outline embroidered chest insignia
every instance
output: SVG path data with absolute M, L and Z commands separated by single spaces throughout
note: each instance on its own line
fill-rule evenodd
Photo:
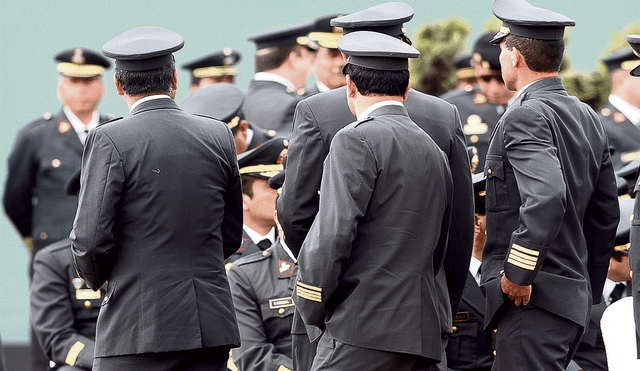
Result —
M 278 260 L 279 275 L 284 276 L 290 276 L 292 273 L 293 269 L 293 265 L 289 262 L 281 260 Z

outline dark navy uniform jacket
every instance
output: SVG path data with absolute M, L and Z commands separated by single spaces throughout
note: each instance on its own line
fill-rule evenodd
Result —
M 37 253 L 34 260 L 34 277 L 31 287 L 31 313 L 35 334 L 50 360 L 54 361 L 57 366 L 68 365 L 90 370 L 92 366 L 95 342 L 96 324 L 106 285 L 94 293 L 76 273 L 71 252 L 71 242 L 68 238 L 50 245 Z
M 134 108 L 129 117 L 104 124 L 89 133 L 83 158 L 78 210 L 71 235 L 75 263 L 80 275 L 92 289 L 98 289 L 107 279 L 110 284 L 98 318 L 95 357 L 184 350 L 224 346 L 237 347 L 240 341 L 224 262 L 240 245 L 242 226 L 241 184 L 232 132 L 224 123 L 208 118 L 189 114 L 181 110 L 173 100 L 167 97 L 143 102 Z
M 484 322 L 484 305 L 485 299 L 483 291 L 470 273 L 467 278 L 461 301 L 456 315 L 453 321 L 452 333 L 449 337 L 446 350 L 447 354 L 447 367 L 453 370 L 486 371 L 491 369 L 494 357 L 492 352 L 495 348 L 495 336 L 492 330 L 482 330 Z
M 585 327 L 588 323 L 591 304 L 599 303 L 612 252 L 619 216 L 619 208 L 613 170 L 605 132 L 595 112 L 576 98 L 567 94 L 559 78 L 545 78 L 530 85 L 509 107 L 498 124 L 490 144 L 485 166 L 486 184 L 487 238 L 483 253 L 482 280 L 487 298 L 485 324 L 495 328 L 502 304 L 509 300 L 501 291 L 500 278 L 503 270 L 509 280 L 519 285 L 532 285 L 531 304 Z
M 452 181 L 446 156 L 426 133 L 411 120 L 404 106 L 385 105 L 372 111 L 367 118 L 349 125 L 336 133 L 323 170 L 319 211 L 300 252 L 298 280 L 294 294 L 296 307 L 307 325 L 326 325 L 326 329 L 336 340 L 358 347 L 415 355 L 439 361 L 443 352 L 441 340 L 440 303 L 435 277 L 445 253 L 451 212 Z
M 276 131 L 272 130 L 266 130 L 254 124 L 249 123 L 249 128 L 253 131 L 253 135 L 249 144 L 248 145 L 248 150 L 255 148 L 267 140 L 272 138 L 276 135 Z
M 293 369 L 292 362 L 292 353 L 291 330 L 294 307 L 292 296 L 297 270 L 293 260 L 284 250 L 279 241 L 266 250 L 247 255 L 235 262 L 228 272 L 230 285 L 241 337 L 241 347 L 232 350 L 232 357 L 239 370 L 269 371 L 274 370 L 284 371 Z
M 604 127 L 608 137 L 610 147 L 612 151 L 612 161 L 615 169 L 618 169 L 639 158 L 640 158 L 640 129 L 627 119 L 625 115 L 616 109 L 611 103 L 607 103 L 599 112 L 599 117 Z
M 265 81 L 251 80 L 248 89 L 245 94 L 245 100 L 242 109 L 245 115 L 246 120 L 267 130 L 275 130 L 278 134 L 288 138 L 291 134 L 295 108 L 297 104 L 302 98 L 296 92 L 289 89 L 280 83 L 272 81 Z
M 333 138 L 339 130 L 356 120 L 347 105 L 346 86 L 317 94 L 302 101 L 297 105 L 294 126 L 294 132 L 288 148 L 287 163 L 287 173 L 281 195 L 278 200 L 278 215 L 284 230 L 285 240 L 293 253 L 297 255 L 318 211 L 320 185 L 323 172 L 323 163 L 329 151 Z M 411 89 L 404 104 L 412 120 L 427 133 L 447 156 L 454 185 L 452 216 L 447 253 L 444 265 L 450 303 L 445 303 L 450 316 L 443 319 L 444 327 L 450 329 L 451 315 L 454 315 L 464 287 L 471 255 L 474 231 L 474 222 L 473 211 L 474 206 L 469 159 L 457 109 L 452 105 L 438 98 Z
M 460 89 L 442 96 L 444 100 L 455 105 L 459 112 L 464 134 L 468 145 L 477 147 L 478 153 L 478 164 L 475 172 L 479 174 L 483 170 L 490 139 L 494 128 L 501 116 L 503 108 L 496 104 L 487 102 L 487 99 L 477 85 L 472 90 L 468 91 Z
M 48 115 L 29 124 L 19 132 L 8 160 L 8 171 L 3 198 L 4 210 L 22 237 L 32 236 L 34 244 L 34 253 L 53 242 L 68 238 L 72 226 L 77 204 L 77 197 L 65 194 L 64 185 L 81 167 L 83 144 L 62 110 L 56 115 Z M 100 117 L 101 122 L 106 121 L 106 117 Z M 33 206 L 35 198 L 37 205 Z

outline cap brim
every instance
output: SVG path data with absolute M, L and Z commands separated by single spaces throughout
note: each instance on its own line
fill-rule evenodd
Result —
M 629 72 L 633 76 L 640 77 L 640 66 L 638 66 Z

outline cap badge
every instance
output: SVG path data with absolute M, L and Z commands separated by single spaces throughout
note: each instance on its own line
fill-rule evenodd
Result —
M 500 33 L 506 34 L 510 34 L 511 30 L 509 29 L 511 28 L 505 27 L 504 26 L 500 28 Z
M 83 55 L 83 50 L 79 48 L 74 49 L 74 53 L 71 59 L 71 62 L 75 64 L 84 64 L 86 60 L 85 59 Z
M 233 64 L 234 60 L 234 59 L 232 56 L 228 56 L 223 59 L 223 65 L 229 65 Z

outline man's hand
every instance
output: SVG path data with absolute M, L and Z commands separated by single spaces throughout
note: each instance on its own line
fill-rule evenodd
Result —
M 529 303 L 532 289 L 531 285 L 527 286 L 521 286 L 514 283 L 509 280 L 506 275 L 502 275 L 501 283 L 501 287 L 503 292 L 508 295 L 509 299 L 514 300 L 515 306 L 520 306 L 521 304 L 526 305 Z

